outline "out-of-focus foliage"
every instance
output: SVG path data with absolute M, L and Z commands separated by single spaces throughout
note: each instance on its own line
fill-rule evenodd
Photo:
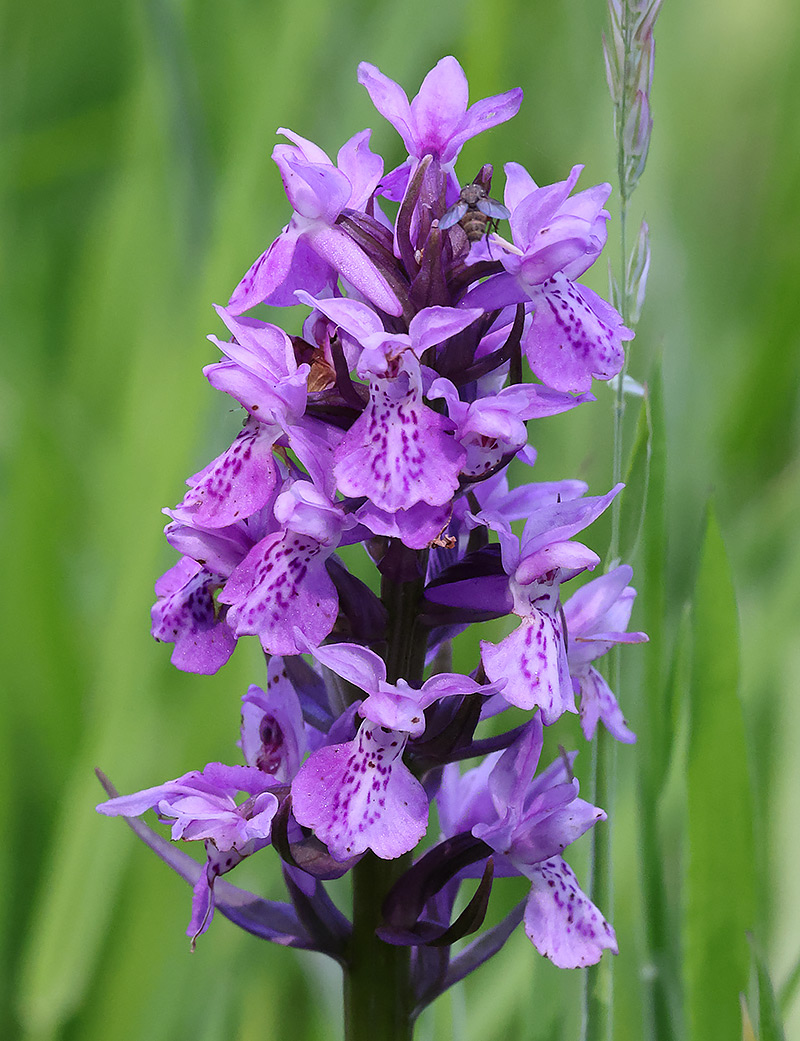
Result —
M 0 381 L 3 570 L 1 770 L 0 1037 L 61 1041 L 251 1040 L 337 1037 L 339 979 L 334 966 L 253 940 L 220 919 L 190 957 L 185 935 L 190 893 L 120 823 L 93 814 L 101 793 L 91 769 L 101 764 L 122 792 L 144 787 L 234 753 L 239 696 L 262 669 L 255 648 L 242 649 L 216 678 L 178 674 L 147 632 L 153 580 L 171 561 L 158 510 L 180 499 L 183 479 L 228 443 L 238 421 L 206 386 L 199 368 L 217 357 L 203 335 L 220 331 L 213 310 L 289 217 L 270 155 L 276 126 L 288 126 L 333 152 L 356 130 L 373 125 L 375 149 L 399 161 L 400 143 L 355 82 L 356 63 L 368 58 L 414 94 L 424 73 L 446 52 L 463 62 L 474 99 L 521 85 L 527 96 L 517 119 L 466 145 L 459 168 L 463 181 L 492 160 L 500 196 L 504 161 L 523 161 L 540 184 L 562 178 L 574 162 L 586 163 L 585 185 L 615 178 L 614 149 L 600 42 L 606 5 L 499 0 L 451 7 L 432 3 L 150 0 L 134 3 L 3 4 L 0 38 L 0 285 L 4 349 Z M 643 743 L 618 752 L 620 798 L 614 812 L 617 882 L 617 1039 L 639 1041 L 652 1003 L 645 920 L 671 951 L 671 1002 L 686 998 L 678 982 L 707 956 L 680 946 L 708 933 L 720 910 L 682 930 L 684 885 L 693 886 L 687 806 L 709 813 L 710 753 L 752 800 L 755 848 L 750 868 L 758 905 L 751 925 L 763 956 L 749 1009 L 789 977 L 800 951 L 796 925 L 800 899 L 796 817 L 800 590 L 798 406 L 800 335 L 797 313 L 800 158 L 799 6 L 791 0 L 771 0 L 757 12 L 740 0 L 667 0 L 657 26 L 653 145 L 633 206 L 648 217 L 653 253 L 648 298 L 631 355 L 631 375 L 647 381 L 660 357 L 665 388 L 654 429 L 667 430 L 650 478 L 667 522 L 653 521 L 638 560 L 639 624 L 657 628 L 658 673 L 640 649 L 621 699 Z M 555 1039 L 576 1036 L 580 979 L 542 962 L 521 935 L 507 949 L 421 1020 L 419 1037 Z M 713 493 L 739 599 L 743 712 L 734 746 L 686 732 L 685 679 L 699 697 L 698 663 L 736 651 L 731 644 L 673 655 L 684 603 L 692 596 L 707 497 Z M 583 476 L 596 494 L 608 488 L 611 463 L 611 394 L 599 386 L 597 404 L 546 422 L 535 434 L 540 479 Z M 658 765 L 659 790 L 637 784 L 637 759 L 655 732 L 647 715 L 651 692 L 661 727 L 669 713 L 671 759 Z M 667 604 L 661 622 L 642 600 L 663 585 Z M 694 979 L 685 988 L 693 1005 L 719 993 Z M 708 550 L 700 580 L 706 621 L 711 620 Z M 277 877 L 237 879 L 273 896 Z M 800 1028 L 799 1004 L 788 997 L 787 1035 Z M 652 848 L 639 860 L 640 814 Z

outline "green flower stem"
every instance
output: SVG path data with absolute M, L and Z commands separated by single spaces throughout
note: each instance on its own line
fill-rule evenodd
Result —
M 345 1041 L 410 1041 L 413 1031 L 410 1014 L 413 1003 L 410 990 L 410 947 L 387 945 L 376 936 L 375 931 L 381 920 L 381 907 L 388 891 L 409 863 L 409 855 L 394 861 L 383 861 L 369 851 L 353 870 L 353 932 L 344 980 Z
M 411 1015 L 413 1004 L 410 982 L 410 947 L 387 945 L 377 937 L 375 931 L 382 919 L 382 904 L 392 885 L 410 865 L 410 854 L 393 861 L 384 861 L 368 852 L 353 870 L 353 931 L 344 978 L 345 1041 L 410 1041 L 413 1031 Z M 418 566 L 420 576 L 407 581 L 396 581 L 383 576 L 381 594 L 388 614 L 386 663 L 388 682 L 394 682 L 401 677 L 415 687 L 422 686 L 425 657 L 425 639 L 417 624 L 424 583 L 425 560 L 423 555 L 395 544 L 392 551 L 405 557 L 406 570 L 412 575 Z

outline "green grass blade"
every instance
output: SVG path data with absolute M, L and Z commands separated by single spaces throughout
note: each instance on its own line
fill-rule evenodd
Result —
M 748 774 L 745 732 L 738 692 L 739 675 L 737 610 L 729 565 L 716 517 L 710 508 L 696 587 L 693 618 L 694 641 L 690 690 L 690 723 L 687 770 L 688 794 L 686 897 L 684 940 L 685 954 L 684 966 L 690 1038 L 700 1041 L 736 1038 L 742 1030 L 738 996 L 746 987 L 750 968 L 745 931 L 752 927 L 755 908 L 754 847 L 752 832 L 752 799 Z
M 751 938 L 751 952 L 755 969 L 756 985 L 758 1000 L 758 1033 L 759 1041 L 785 1041 L 785 1035 L 780 1008 L 770 974 L 761 949 Z

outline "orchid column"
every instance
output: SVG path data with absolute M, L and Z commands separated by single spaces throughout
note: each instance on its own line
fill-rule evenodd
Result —
M 330 954 L 344 969 L 347 1038 L 409 1039 L 416 1016 L 428 1003 L 496 953 L 520 922 L 537 950 L 562 968 L 586 967 L 617 947 L 613 929 L 582 891 L 562 852 L 606 814 L 581 798 L 570 752 L 537 773 L 546 728 L 578 711 L 588 741 L 601 723 L 621 742 L 634 740 L 611 690 L 592 663 L 613 645 L 646 638 L 626 631 L 634 596 L 627 565 L 580 585 L 565 602 L 561 589 L 601 563 L 576 537 L 609 507 L 622 487 L 592 496 L 583 481 L 565 480 L 508 487 L 508 465 L 536 461 L 528 429 L 549 416 L 592 403 L 592 380 L 613 378 L 623 364 L 623 342 L 632 336 L 613 307 L 576 281 L 600 255 L 606 236 L 607 184 L 572 194 L 582 168 L 575 166 L 563 182 L 540 188 L 520 164 L 507 164 L 504 203 L 491 198 L 492 168 L 488 163 L 462 188 L 454 168 L 464 141 L 516 114 L 523 97 L 519 89 L 468 105 L 467 82 L 457 60 L 448 56 L 429 73 L 413 101 L 374 66 L 362 62 L 358 79 L 405 142 L 408 160 L 387 175 L 364 130 L 342 146 L 335 165 L 319 147 L 289 131 L 273 152 L 293 213 L 285 229 L 245 275 L 220 315 L 231 339 L 212 339 L 225 358 L 205 368 L 208 381 L 244 408 L 243 427 L 229 448 L 193 477 L 164 530 L 181 559 L 157 582 L 152 634 L 174 645 L 173 663 L 186 671 L 209 675 L 224 666 L 241 637 L 257 636 L 268 659 L 267 682 L 243 694 L 240 745 L 244 765 L 214 764 L 130 796 L 111 795 L 99 811 L 122 816 L 194 888 L 191 943 L 208 930 L 216 910 L 265 940 Z M 287 901 L 267 901 L 222 879 L 244 859 L 271 849 L 281 858 Z M 481 643 L 469 674 L 450 672 L 450 643 L 474 621 L 516 616 L 507 637 Z M 495 877 L 528 878 L 530 895 L 498 925 L 481 930 Z M 134 819 L 151 808 L 172 825 L 172 839 L 205 843 L 200 864 Z M 246 312 L 258 305 L 299 307 L 301 332 L 291 334 Z M 351 574 L 338 550 L 361 545 L 375 571 L 369 583 Z M 352 876 L 353 912 L 335 906 L 325 882 Z M 478 934 L 456 957 L 449 950 L 456 939 Z M 441 833 L 430 834 L 430 807 L 436 801 Z M 511 707 L 527 713 L 523 724 L 506 722 Z M 454 911 L 462 884 L 470 894 L 463 912 Z M 510 239 L 495 230 L 508 218 Z

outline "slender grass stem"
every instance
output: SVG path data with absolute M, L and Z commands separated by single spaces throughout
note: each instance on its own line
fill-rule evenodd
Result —
M 613 918 L 612 821 L 616 794 L 616 741 L 602 726 L 598 726 L 593 749 L 591 787 L 593 803 L 608 812 L 609 820 L 592 829 L 590 859 L 591 866 L 590 893 L 593 902 L 608 919 Z M 585 971 L 581 1041 L 612 1041 L 614 1035 L 613 1014 L 613 960 L 607 957 Z M 628 325 L 632 309 L 627 275 L 628 262 L 627 224 L 629 199 L 631 191 L 626 174 L 626 150 L 624 133 L 629 111 L 628 91 L 623 88 L 616 113 L 617 161 L 618 172 L 620 247 L 619 267 L 620 307 L 623 324 Z M 613 407 L 613 443 L 612 484 L 620 483 L 623 475 L 626 354 L 622 368 L 618 376 Z M 608 557 L 610 567 L 616 566 L 621 552 L 621 500 L 618 495 L 611 506 L 611 533 Z M 632 31 L 630 10 L 626 1 L 621 29 L 624 48 L 623 82 L 627 83 L 632 78 Z M 609 656 L 609 682 L 613 691 L 619 692 L 621 667 L 620 648 L 615 645 Z

